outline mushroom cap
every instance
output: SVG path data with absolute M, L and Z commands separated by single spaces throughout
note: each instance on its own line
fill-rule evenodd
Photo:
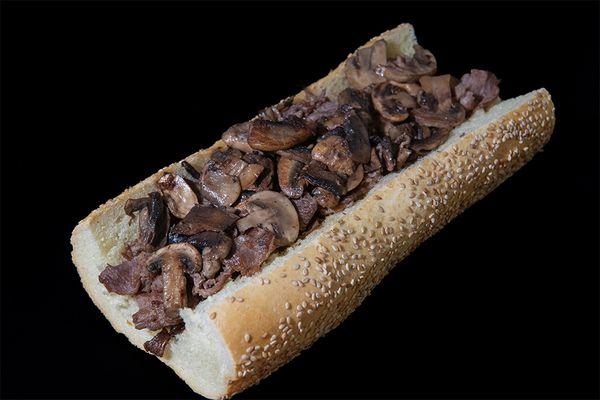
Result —
M 381 115 L 384 118 L 393 122 L 401 122 L 409 117 L 408 109 L 417 107 L 417 101 L 398 84 L 393 82 L 385 82 L 376 86 L 372 93 L 372 99 L 374 107 Z
M 317 143 L 312 150 L 312 158 L 326 165 L 331 171 L 346 175 L 352 175 L 355 169 L 355 164 L 352 159 L 348 143 L 345 138 L 335 135 L 331 135 Z
M 355 54 L 346 61 L 344 67 L 345 75 L 352 87 L 361 90 L 374 83 L 384 82 L 384 78 L 376 73 L 376 69 L 381 65 L 385 64 L 387 60 L 387 46 L 385 40 L 381 39 L 376 42 L 371 46 L 358 49 Z
M 256 193 L 246 200 L 244 205 L 249 214 L 237 222 L 238 229 L 243 232 L 253 227 L 257 227 L 265 229 L 271 232 L 275 235 L 275 244 L 279 246 L 291 244 L 297 239 L 299 232 L 299 222 L 298 215 L 293 205 L 289 199 L 281 193 L 267 190 Z

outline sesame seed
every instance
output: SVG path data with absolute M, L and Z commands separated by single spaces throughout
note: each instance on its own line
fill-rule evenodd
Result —
M 244 338 L 245 342 L 249 343 L 251 340 L 252 339 L 250 334 L 246 333 L 245 332 Z
M 211 320 L 212 319 L 214 320 L 216 318 L 217 314 L 216 312 L 212 312 L 209 316 Z

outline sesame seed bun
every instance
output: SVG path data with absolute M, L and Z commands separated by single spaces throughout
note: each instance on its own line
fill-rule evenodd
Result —
M 259 273 L 251 277 L 241 277 L 227 284 L 223 290 L 203 301 L 194 309 L 183 309 L 181 313 L 186 325 L 185 331 L 173 338 L 161 361 L 168 365 L 195 391 L 209 398 L 228 397 L 256 383 L 293 358 L 323 335 L 341 323 L 362 301 L 393 266 L 467 207 L 490 192 L 529 160 L 550 139 L 554 126 L 554 107 L 548 91 L 542 89 L 499 103 L 486 112 L 479 111 L 452 132 L 447 142 L 400 172 L 388 174 L 361 200 L 348 209 L 327 217 L 320 228 L 282 252 L 272 255 Z M 157 180 L 166 172 L 182 173 L 182 167 L 177 163 L 163 169 L 101 206 L 78 224 L 72 235 L 72 256 L 86 291 L 117 332 L 124 334 L 139 349 L 155 333 L 134 328 L 131 317 L 138 307 L 132 298 L 109 293 L 97 278 L 107 263 L 119 263 L 125 243 L 137 237 L 138 224 L 129 224 L 123 207 L 127 199 L 144 196 L 155 188 Z M 390 56 L 411 53 L 416 40 L 412 26 L 405 23 L 371 40 L 386 39 Z M 323 90 L 333 98 L 348 85 L 341 66 L 308 88 L 317 93 Z M 215 149 L 226 147 L 219 141 L 209 148 L 190 155 L 186 160 L 199 170 Z M 302 92 L 294 100 L 304 98 Z

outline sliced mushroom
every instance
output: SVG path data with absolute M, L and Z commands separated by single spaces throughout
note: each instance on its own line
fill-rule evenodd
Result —
M 377 69 L 377 74 L 389 80 L 401 83 L 404 82 L 411 82 L 416 81 L 420 77 L 426 75 L 432 75 L 436 72 L 437 66 L 436 60 L 432 53 L 419 45 L 415 45 L 414 48 L 415 51 L 413 57 L 408 57 L 402 55 L 382 66 Z
M 265 168 L 263 165 L 257 164 L 247 164 L 247 166 L 239 173 L 238 178 L 240 182 L 241 189 L 245 190 L 252 186 L 257 180 L 261 175 Z
M 498 85 L 500 82 L 494 74 L 488 71 L 476 69 L 471 69 L 471 72 L 463 75 L 460 82 L 455 89 L 457 98 L 464 108 L 470 111 L 480 107 L 484 107 L 494 101 L 499 96 L 499 89 Z
M 214 278 L 221 268 L 222 261 L 228 256 L 232 246 L 232 239 L 228 236 L 221 232 L 207 231 L 190 237 L 187 242 L 193 245 L 202 252 L 202 274 L 205 278 L 210 279 Z
M 138 216 L 139 230 L 136 242 L 132 247 L 136 249 L 133 253 L 133 256 L 144 250 L 148 250 L 152 251 L 155 248 L 163 246 L 166 242 L 170 221 L 169 213 L 165 207 L 162 195 L 158 192 L 150 192 L 147 197 L 139 199 L 128 199 L 124 207 L 125 213 L 131 217 L 136 212 L 140 212 Z M 145 248 L 150 245 L 150 248 Z
M 453 78 L 449 75 L 443 75 L 432 77 L 421 77 L 420 82 L 425 94 L 420 97 L 419 102 L 423 107 L 413 110 L 414 119 L 417 123 L 424 126 L 451 129 L 463 122 L 465 118 L 465 109 L 459 104 L 453 102 L 452 95 L 452 87 L 455 83 Z
M 421 155 L 437 148 L 449 138 L 450 129 L 441 129 L 431 128 L 431 134 L 427 138 L 420 140 L 415 140 L 409 147 L 419 155 Z
M 248 143 L 253 149 L 263 151 L 274 151 L 288 149 L 300 144 L 312 137 L 313 133 L 302 119 L 293 117 L 282 121 L 272 121 L 261 119 L 252 121 Z
M 282 156 L 277 163 L 277 173 L 279 185 L 282 192 L 287 196 L 291 198 L 299 198 L 302 194 L 304 190 L 304 179 L 301 178 L 301 172 L 304 164 L 298 161 L 290 159 Z
M 259 227 L 267 230 L 271 232 L 275 235 L 275 244 L 278 246 L 288 245 L 292 243 L 297 239 L 299 232 L 299 224 L 298 215 L 293 205 L 289 199 L 280 193 L 272 191 L 262 191 L 253 195 L 245 202 L 244 206 L 248 213 L 247 216 L 238 220 L 237 225 L 238 230 L 242 233 L 253 227 Z
M 359 164 L 353 174 L 348 177 L 348 179 L 346 183 L 346 191 L 348 192 L 352 190 L 358 186 L 360 184 L 364 177 L 364 169 L 362 165 L 363 164 Z
M 389 137 L 385 136 L 381 138 L 377 137 L 377 143 L 376 147 L 379 158 L 383 163 L 387 172 L 390 172 L 394 170 L 396 165 L 396 150 Z
M 234 240 L 234 252 L 231 257 L 223 261 L 227 268 L 240 273 L 245 276 L 249 276 L 259 271 L 262 264 L 276 248 L 275 240 L 275 236 L 271 231 L 256 227 L 249 230 L 244 234 L 236 237 Z
M 338 98 L 338 103 L 346 109 L 351 108 L 355 110 L 361 110 L 369 112 L 371 108 L 371 100 L 368 93 L 348 87 L 339 93 Z
M 317 161 L 313 161 L 304 169 L 303 174 L 304 178 L 312 185 L 320 187 L 331 192 L 336 196 L 342 196 L 346 191 L 346 182 L 341 177 L 334 173 L 326 170 L 326 166 Z
M 254 182 L 249 185 L 245 187 L 245 190 L 257 192 L 258 191 L 267 190 L 271 188 L 273 179 L 274 171 L 274 164 L 272 160 L 266 156 L 255 153 L 249 153 L 244 155 L 243 160 L 251 165 L 255 164 L 259 165 L 264 168 Z
M 198 271 L 202 265 L 202 257 L 196 248 L 192 245 L 188 243 L 178 243 L 169 245 L 158 250 L 147 260 L 147 268 L 151 271 L 155 271 L 162 270 L 163 288 L 163 298 L 165 314 L 172 317 L 178 315 L 180 309 L 186 307 L 187 303 L 186 280 L 184 272 L 191 273 Z
M 250 123 L 248 122 L 238 124 L 234 125 L 224 132 L 222 136 L 222 140 L 230 147 L 247 153 L 253 151 L 253 150 L 248 143 L 248 139 L 250 130 Z
M 200 172 L 192 165 L 188 162 L 184 160 L 181 163 L 182 166 L 191 177 L 196 180 L 199 180 L 201 176 Z
M 414 98 L 400 87 L 400 85 L 393 82 L 385 82 L 376 86 L 372 93 L 372 99 L 375 109 L 380 113 L 383 118 L 393 122 L 402 122 L 409 116 L 408 109 L 417 107 L 417 104 Z
M 388 121 L 384 120 L 383 129 L 384 135 L 388 136 L 392 142 L 392 143 L 399 144 L 403 143 L 407 141 L 409 142 L 414 133 L 414 123 L 408 123 L 394 124 Z
M 182 235 L 194 235 L 204 231 L 224 231 L 230 227 L 238 218 L 235 214 L 229 213 L 211 205 L 195 205 L 190 211 L 185 218 L 175 225 L 171 230 L 171 234 Z
M 168 173 L 159 179 L 157 184 L 166 201 L 168 208 L 175 217 L 180 218 L 184 218 L 194 205 L 198 204 L 198 198 L 186 181 L 181 176 Z
M 292 203 L 293 203 L 297 211 L 299 219 L 300 227 L 300 231 L 304 231 L 308 226 L 313 218 L 318 209 L 318 205 L 316 200 L 310 194 L 306 193 L 299 199 L 292 199 Z
M 213 161 L 209 161 L 204 168 L 200 183 L 200 188 L 201 194 L 213 204 L 218 206 L 225 207 L 231 206 L 238 198 L 241 192 L 241 188 L 239 179 L 226 173 Z
M 387 55 L 386 42 L 382 39 L 376 42 L 372 45 L 368 47 L 364 47 L 356 51 L 356 54 L 350 57 L 345 63 L 344 69 L 345 75 L 352 87 L 361 90 L 374 83 L 382 82 L 384 78 L 374 72 L 378 67 L 385 64 L 387 60 Z
M 285 150 L 280 150 L 276 152 L 279 155 L 286 158 L 301 162 L 301 163 L 306 164 L 310 163 L 311 159 L 311 150 L 307 147 L 301 146 L 296 147 Z
M 367 129 L 361 118 L 357 115 L 355 111 L 351 111 L 348 115 L 344 124 L 344 128 L 352 160 L 358 163 L 368 163 L 370 158 L 370 148 L 369 137 Z
M 335 207 L 339 204 L 340 198 L 338 195 L 336 195 L 330 191 L 320 187 L 316 187 L 312 192 L 312 195 L 320 207 L 326 208 L 327 209 L 331 209 Z
M 317 143 L 313 148 L 311 153 L 313 159 L 318 161 L 326 165 L 330 171 L 346 175 L 352 175 L 355 169 L 355 164 L 352 159 L 348 143 L 345 139 L 339 136 L 333 135 Z

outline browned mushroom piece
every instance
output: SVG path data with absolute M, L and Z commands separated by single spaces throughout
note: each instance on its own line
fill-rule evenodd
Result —
M 203 263 L 202 266 L 202 274 L 205 278 L 210 279 L 214 278 L 221 268 L 222 261 L 228 256 L 232 246 L 232 239 L 222 232 L 210 231 L 206 231 L 188 238 L 187 242 L 195 246 L 196 248 L 201 250 Z
M 385 136 L 381 137 L 375 136 L 372 139 L 375 144 L 375 146 L 379 160 L 381 161 L 384 168 L 386 172 L 390 172 L 394 170 L 396 166 L 397 148 L 398 146 L 392 143 L 389 137 Z
M 193 179 L 198 180 L 201 178 L 201 173 L 191 164 L 185 160 L 184 159 L 181 163 L 182 166 L 186 171 Z
M 425 94 L 420 96 L 419 102 L 421 107 L 412 111 L 417 123 L 424 126 L 451 129 L 463 122 L 465 118 L 465 109 L 459 104 L 453 102 L 452 93 L 452 88 L 455 83 L 454 78 L 449 75 L 442 75 L 433 77 L 425 76 L 420 78 L 421 85 Z
M 171 229 L 171 234 L 184 235 L 194 235 L 204 231 L 226 231 L 238 218 L 235 214 L 225 211 L 211 205 L 195 205 L 186 216 Z
M 348 192 L 354 189 L 360 184 L 364 177 L 364 169 L 362 164 L 359 164 L 352 175 L 349 176 L 347 181 L 346 184 L 346 191 Z
M 297 211 L 299 219 L 300 227 L 300 231 L 304 231 L 308 226 L 313 218 L 318 209 L 318 204 L 316 200 L 310 194 L 306 193 L 299 199 L 292 199 L 292 203 L 293 203 Z
M 464 108 L 470 111 L 480 107 L 484 107 L 494 101 L 499 96 L 499 89 L 498 85 L 500 82 L 494 74 L 488 71 L 476 69 L 471 69 L 471 72 L 463 75 L 460 82 L 455 89 L 456 97 Z
M 388 62 L 377 69 L 377 74 L 388 80 L 401 83 L 408 82 L 413 82 L 417 80 L 422 76 L 435 74 L 437 67 L 437 63 L 435 58 L 432 53 L 419 45 L 414 45 L 414 54 L 412 57 L 401 55 L 395 59 Z
M 313 148 L 311 153 L 313 159 L 326 165 L 330 171 L 346 175 L 352 175 L 355 169 L 355 164 L 351 157 L 351 154 L 348 143 L 345 138 L 336 135 L 332 135 L 317 143 Z
M 384 135 L 389 137 L 392 143 L 399 144 L 403 143 L 408 141 L 409 143 L 414 133 L 414 123 L 407 123 L 395 124 L 383 119 L 383 131 Z
M 236 176 L 232 176 L 224 172 L 217 163 L 211 160 L 206 165 L 203 170 L 200 185 L 200 191 L 203 197 L 209 200 L 212 204 L 223 207 L 231 206 L 238 198 L 241 192 L 241 188 L 239 180 Z
M 293 205 L 289 199 L 281 193 L 272 191 L 261 191 L 248 198 L 244 204 L 248 215 L 238 220 L 236 225 L 239 231 L 243 233 L 254 227 L 258 227 L 272 232 L 275 236 L 275 244 L 278 246 L 283 246 L 291 244 L 297 239 L 299 232 L 299 224 L 298 215 Z
M 414 151 L 418 154 L 416 155 L 421 155 L 435 149 L 445 142 L 448 138 L 450 133 L 450 129 L 445 129 L 432 128 L 431 133 L 427 138 L 419 140 L 415 140 L 410 144 L 410 149 Z
M 346 109 L 350 108 L 356 110 L 362 110 L 368 112 L 371 110 L 371 100 L 369 94 L 364 91 L 353 89 L 355 88 L 348 87 L 340 92 L 338 95 L 338 103 Z
M 178 218 L 184 218 L 194 205 L 198 204 L 198 199 L 195 193 L 184 179 L 180 176 L 168 173 L 160 177 L 157 184 L 162 194 L 169 209 L 174 216 Z
M 263 165 L 257 164 L 247 164 L 247 166 L 239 173 L 238 177 L 240 184 L 242 190 L 246 190 L 252 186 L 257 180 L 261 175 L 265 168 Z
M 399 84 L 392 82 L 384 82 L 375 87 L 371 95 L 374 107 L 381 115 L 384 118 L 393 122 L 401 122 L 409 117 L 408 109 L 415 108 L 417 107 L 417 103 L 415 99 L 402 88 Z
M 274 151 L 288 149 L 305 142 L 313 136 L 313 132 L 302 119 L 292 117 L 282 121 L 273 121 L 261 119 L 257 119 L 251 122 L 250 134 L 248 139 L 248 143 L 253 149 L 263 151 Z
M 392 82 L 411 96 L 415 98 L 418 96 L 418 95 L 422 90 L 421 86 L 417 83 L 405 83 L 393 82 L 392 80 Z
M 303 194 L 305 181 L 301 178 L 301 174 L 304 164 L 298 161 L 290 159 L 286 157 L 281 157 L 277 164 L 277 171 L 278 181 L 281 191 L 290 198 L 299 198 Z
M 180 309 L 187 306 L 186 280 L 184 272 L 193 273 L 199 271 L 202 266 L 202 256 L 194 246 L 188 243 L 178 243 L 169 245 L 158 250 L 153 255 L 149 257 L 146 263 L 147 267 L 150 271 L 157 271 L 162 270 L 163 290 L 163 299 L 165 314 L 172 317 L 178 315 Z
M 378 67 L 385 64 L 387 60 L 387 50 L 385 41 L 382 39 L 376 42 L 372 45 L 368 47 L 364 47 L 356 51 L 355 55 L 351 56 L 344 64 L 344 69 L 345 75 L 352 87 L 361 90 L 374 83 L 384 82 L 384 78 L 375 72 Z
M 234 125 L 224 132 L 222 136 L 222 140 L 230 147 L 239 150 L 243 152 L 252 152 L 253 150 L 248 143 L 248 140 L 250 128 L 250 122 L 245 122 Z
M 262 170 L 256 180 L 249 185 L 245 187 L 244 191 L 245 190 L 256 192 L 270 189 L 272 185 L 275 167 L 273 161 L 269 158 L 263 155 L 255 153 L 248 153 L 243 156 L 243 160 L 252 165 L 254 164 L 262 166 Z
M 358 163 L 368 163 L 370 158 L 370 147 L 368 131 L 364 123 L 355 111 L 351 111 L 348 115 L 344 124 L 344 129 L 352 160 Z
M 307 147 L 301 146 L 296 147 L 285 150 L 280 150 L 276 152 L 276 154 L 286 158 L 301 162 L 301 163 L 306 164 L 310 163 L 311 159 L 311 150 Z
M 316 187 L 312 192 L 312 195 L 316 201 L 319 206 L 326 209 L 331 209 L 337 206 L 340 200 L 340 196 L 336 195 L 330 191 L 320 187 Z
M 163 246 L 167 240 L 167 236 L 170 223 L 170 215 L 168 211 L 165 207 L 162 195 L 158 192 L 150 192 L 147 197 L 136 199 L 128 199 L 124 207 L 125 213 L 132 218 L 134 212 L 139 212 L 138 219 L 139 229 L 137 239 L 127 247 L 126 252 L 131 258 L 143 251 L 152 251 L 156 248 Z
M 325 165 L 317 161 L 312 161 L 303 171 L 304 178 L 312 185 L 320 187 L 331 192 L 336 196 L 342 196 L 346 191 L 346 182 L 338 175 L 325 169 Z
M 236 271 L 245 276 L 249 276 L 259 271 L 262 264 L 276 248 L 275 240 L 275 236 L 271 231 L 257 227 L 249 229 L 245 234 L 238 236 L 234 239 L 234 251 L 232 255 L 224 261 L 226 268 Z

